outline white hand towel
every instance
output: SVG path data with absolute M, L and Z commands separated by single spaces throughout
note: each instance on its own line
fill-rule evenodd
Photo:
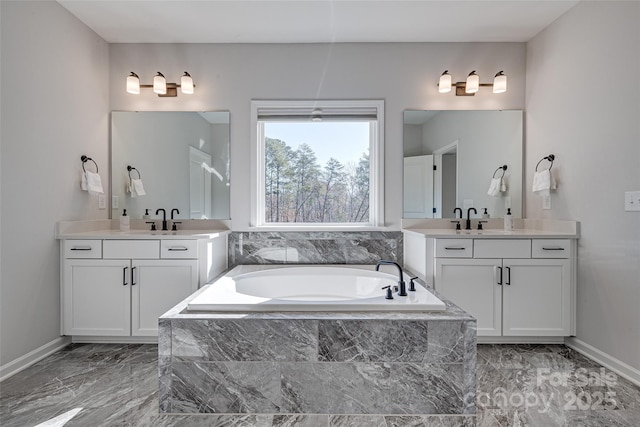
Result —
M 87 171 L 83 173 L 82 185 L 82 189 L 87 191 L 91 194 L 97 195 L 98 194 L 104 194 L 100 176 L 99 174 Z
M 554 178 L 550 171 L 551 170 L 545 170 L 534 173 L 532 191 L 540 195 L 548 195 L 550 192 L 550 190 L 556 190 L 556 183 Z
M 502 179 L 500 178 L 493 178 L 491 181 L 490 186 L 487 192 L 488 195 L 496 197 L 500 194 L 501 188 L 501 183 Z
M 141 179 L 131 179 L 132 189 L 132 197 L 134 193 L 138 196 L 142 196 L 146 195 Z
M 507 190 L 506 182 L 505 181 L 503 176 L 500 180 L 500 192 L 506 192 Z

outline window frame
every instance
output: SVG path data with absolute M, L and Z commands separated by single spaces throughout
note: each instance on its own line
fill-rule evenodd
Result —
M 377 229 L 384 227 L 384 100 L 270 100 L 251 100 L 251 109 L 251 228 L 282 230 L 286 229 L 307 231 L 336 229 L 341 230 L 348 229 L 352 230 Z M 334 108 L 347 109 L 354 109 L 354 116 L 356 110 L 364 108 L 376 109 L 376 121 L 371 123 L 370 134 L 369 166 L 370 170 L 369 205 L 369 221 L 365 223 L 274 223 L 265 221 L 266 198 L 265 194 L 266 174 L 265 156 L 266 152 L 262 121 L 258 119 L 260 110 L 264 109 L 289 111 L 299 109 L 307 110 L 311 108 L 328 109 Z

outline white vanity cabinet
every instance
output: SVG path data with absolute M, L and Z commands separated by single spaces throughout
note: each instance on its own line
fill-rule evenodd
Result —
M 571 300 L 571 244 L 569 239 L 435 239 L 435 289 L 477 318 L 478 336 L 571 336 L 572 305 Z
M 68 239 L 62 241 L 62 334 L 76 336 L 115 337 L 134 337 L 157 336 L 158 317 L 197 289 L 199 284 L 199 257 L 197 240 L 154 240 L 118 240 L 112 239 L 96 240 Z

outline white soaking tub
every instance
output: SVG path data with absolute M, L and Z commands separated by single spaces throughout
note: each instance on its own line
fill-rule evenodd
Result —
M 255 312 L 292 311 L 442 311 L 446 308 L 444 303 L 424 287 L 416 283 L 416 291 L 407 291 L 408 296 L 403 297 L 394 292 L 392 300 L 385 299 L 386 292 L 382 288 L 389 285 L 395 286 L 398 281 L 398 275 L 375 271 L 375 266 L 355 266 L 351 267 L 322 265 L 292 267 L 238 266 L 210 285 L 188 303 L 187 310 L 192 311 Z M 408 290 L 409 278 L 405 276 Z

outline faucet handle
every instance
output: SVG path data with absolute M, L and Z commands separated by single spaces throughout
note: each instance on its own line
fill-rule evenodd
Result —
M 381 288 L 382 289 L 386 289 L 386 294 L 385 299 L 394 299 L 393 296 L 393 290 L 390 284 L 386 286 Z
M 151 231 L 156 231 L 156 225 L 155 221 L 149 221 L 145 223 L 150 224 L 151 224 L 150 232 Z
M 456 230 L 461 230 L 461 228 L 460 221 L 458 220 L 456 221 L 449 221 L 452 223 L 456 223 Z
M 482 225 L 483 223 L 487 223 L 489 221 L 483 221 L 482 220 L 478 221 L 477 231 L 478 230 L 483 230 L 483 226 Z
M 414 280 L 418 279 L 418 276 L 410 278 L 410 282 L 409 289 L 407 290 L 412 291 L 416 291 L 415 286 Z
M 183 222 L 177 221 L 172 221 L 172 231 L 177 231 L 177 224 L 181 224 Z

